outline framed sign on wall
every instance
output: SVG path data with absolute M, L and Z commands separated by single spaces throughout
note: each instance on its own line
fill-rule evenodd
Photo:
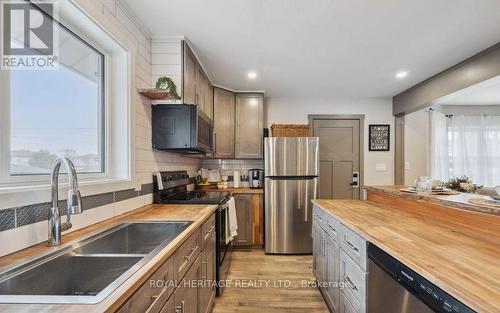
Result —
M 390 151 L 390 124 L 370 124 L 369 127 L 369 151 Z

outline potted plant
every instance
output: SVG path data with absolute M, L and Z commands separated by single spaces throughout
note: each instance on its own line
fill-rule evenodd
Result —
M 170 77 L 165 76 L 161 76 L 156 82 L 156 86 L 155 84 L 156 89 L 159 89 L 168 90 L 170 94 L 170 96 L 175 98 L 179 96 L 176 89 L 176 85 Z
M 459 177 L 454 177 L 450 178 L 448 182 L 445 184 L 447 188 L 461 192 L 470 193 L 475 193 L 479 191 L 483 186 L 481 185 L 474 184 L 470 178 L 464 175 L 465 176 Z

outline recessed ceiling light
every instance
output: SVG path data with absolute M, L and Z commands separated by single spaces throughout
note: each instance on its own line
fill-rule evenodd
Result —
M 396 74 L 396 78 L 398 79 L 402 79 L 407 77 L 408 73 L 407 71 L 401 71 L 397 73 Z
M 257 73 L 253 71 L 250 71 L 247 75 L 248 78 L 253 80 L 254 79 L 258 78 L 257 77 Z

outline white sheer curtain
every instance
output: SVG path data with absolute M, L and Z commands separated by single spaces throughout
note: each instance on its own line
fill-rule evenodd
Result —
M 448 125 L 447 127 L 448 118 L 442 113 L 433 110 L 429 112 L 430 116 L 430 128 L 429 132 L 430 136 L 430 147 L 429 151 L 430 155 L 429 159 L 430 161 L 430 171 L 431 175 L 434 179 L 438 179 L 442 181 L 447 181 L 450 176 L 449 151 L 448 150 Z
M 431 154 L 430 158 L 431 162 L 431 175 L 437 179 L 446 180 L 452 177 L 459 177 L 465 175 L 471 178 L 474 183 L 490 186 L 500 185 L 500 116 L 478 116 L 456 115 L 449 118 L 444 116 L 442 113 L 433 111 L 431 114 Z

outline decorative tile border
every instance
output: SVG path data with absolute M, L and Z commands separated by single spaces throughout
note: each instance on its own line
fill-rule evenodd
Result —
M 15 214 L 15 210 L 11 208 L 9 209 L 1 210 L 0 213 L 0 231 L 10 229 L 15 227 L 15 221 L 16 219 Z
M 139 196 L 139 191 L 137 191 L 134 189 L 126 189 L 128 190 L 123 190 L 116 192 L 115 193 L 115 202 L 126 200 L 132 198 Z
M 42 221 L 47 221 L 51 202 L 45 202 L 43 203 L 35 204 L 0 210 L 0 231 L 2 231 L 35 223 Z M 141 185 L 141 191 L 135 191 L 135 189 L 129 189 L 105 193 L 86 196 L 82 197 L 82 207 L 84 211 L 109 204 L 122 201 L 136 197 L 153 193 L 153 183 Z M 59 200 L 58 205 L 61 217 L 67 215 L 66 208 L 67 204 L 66 200 Z

